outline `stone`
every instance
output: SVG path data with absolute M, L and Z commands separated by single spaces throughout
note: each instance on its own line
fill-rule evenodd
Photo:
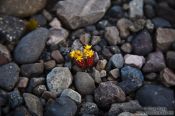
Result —
M 95 82 L 97 83 L 101 83 L 102 82 L 101 77 L 101 75 L 99 71 L 94 68 L 93 67 L 92 77 L 93 77 Z
M 171 51 L 169 51 L 168 53 L 167 51 L 166 58 L 167 64 L 169 68 L 174 69 L 175 69 L 175 52 Z
M 159 49 L 163 51 L 167 51 L 170 47 L 173 42 L 175 42 L 175 37 L 174 39 L 175 34 L 175 30 L 174 29 L 162 28 L 158 28 L 156 32 L 156 45 L 157 49 Z
M 144 13 L 146 17 L 150 19 L 154 17 L 155 17 L 156 14 L 155 11 L 154 7 L 152 5 L 146 4 L 144 7 Z
M 11 108 L 14 108 L 22 104 L 23 103 L 23 99 L 22 96 L 21 96 L 19 91 L 17 90 L 15 90 L 9 93 L 8 94 L 8 98 L 9 104 Z
M 1 44 L 0 45 L 0 65 L 6 64 L 10 62 L 11 60 L 11 55 L 9 51 L 6 47 L 7 46 L 5 46 Z
M 121 103 L 116 103 L 112 104 L 110 109 L 108 113 L 109 116 L 115 116 L 119 114 L 120 113 L 125 111 L 126 112 L 133 112 L 142 111 L 143 109 L 140 105 L 137 100 L 130 100 L 132 101 Z
M 62 55 L 59 50 L 54 50 L 53 52 L 52 50 L 51 57 L 58 63 L 63 63 L 64 61 L 64 59 Z
M 117 115 L 119 116 L 134 116 L 134 114 L 129 112 L 123 112 L 119 114 Z
M 27 92 L 30 92 L 31 93 L 34 88 L 39 85 L 41 85 L 45 83 L 45 78 L 41 77 L 36 77 L 38 78 L 31 78 L 28 84 L 27 88 Z
M 41 14 L 37 14 L 33 16 L 32 16 L 30 20 L 32 20 L 32 19 L 36 21 L 37 21 L 38 25 L 38 26 L 42 27 L 46 26 L 47 23 L 47 19 Z
M 155 52 L 153 52 L 148 55 L 147 60 L 145 64 L 146 65 L 144 65 L 142 70 L 144 71 L 142 72 L 148 72 L 146 73 L 151 72 L 158 72 L 164 69 L 166 66 L 163 53 L 159 51 Z
M 42 52 L 45 47 L 45 43 L 48 37 L 48 30 L 45 28 L 39 28 L 31 32 L 22 38 L 18 44 L 14 51 L 14 55 L 15 61 L 21 64 L 29 63 L 33 63 L 34 62 L 38 59 Z
M 79 40 L 80 39 L 75 39 L 77 40 L 73 40 L 75 41 L 73 42 L 71 47 L 73 51 L 74 50 L 82 50 L 83 48 L 83 46 Z
M 147 21 L 146 19 L 146 23 L 145 26 L 148 30 L 152 31 L 155 27 L 151 20 L 149 18 Z
M 67 97 L 60 97 L 58 98 L 53 102 L 49 104 L 46 106 L 44 115 L 47 116 L 74 116 L 77 110 L 77 106 L 75 102 L 69 98 Z
M 108 73 L 115 79 L 117 79 L 120 75 L 119 69 L 117 68 L 113 69 Z
M 22 106 L 15 108 L 15 111 L 13 112 L 13 116 L 31 116 L 31 115 L 27 109 L 23 106 Z
M 70 28 L 72 29 L 76 29 L 82 27 L 92 24 L 96 23 L 99 20 L 105 15 L 105 13 L 110 6 L 111 3 L 110 0 L 93 0 L 89 1 L 83 0 L 70 0 L 72 1 L 67 0 L 65 1 L 59 1 L 56 6 L 57 14 L 57 15 L 62 21 L 62 22 Z M 81 7 L 84 6 L 86 7 Z
M 100 71 L 104 69 L 105 69 L 107 62 L 107 60 L 105 59 L 101 60 L 100 60 L 97 62 L 96 69 Z
M 163 18 L 158 17 L 153 19 L 152 20 L 152 21 L 155 27 L 158 28 L 162 28 L 171 27 L 171 25 L 168 20 L 167 20 Z
M 113 54 L 117 54 L 121 53 L 121 51 L 119 47 L 117 46 L 110 46 L 110 48 L 109 46 L 110 50 Z
M 133 0 L 129 2 L 129 14 L 131 18 L 133 18 L 137 16 L 143 16 L 144 12 L 143 14 L 143 0 Z
M 18 86 L 16 86 L 20 89 L 25 89 L 27 87 L 29 80 L 27 77 L 21 77 L 18 83 Z
M 45 7 L 47 0 L 29 0 L 31 1 L 25 0 L 18 0 L 10 1 L 12 0 L 8 0 L 1 2 L 0 7 L 0 14 L 20 17 L 27 17 L 32 15 L 36 13 Z
M 104 30 L 106 27 L 111 26 L 111 25 L 108 20 L 102 20 L 98 22 L 97 25 L 97 29 L 102 30 Z
M 156 79 L 158 75 L 156 74 L 158 73 L 149 73 L 145 75 L 145 79 L 150 80 L 151 81 Z
M 17 42 L 24 33 L 25 31 L 25 25 L 24 21 L 18 18 L 10 16 L 0 16 L 0 34 L 2 41 L 10 43 Z M 0 4 L 0 13 L 1 11 L 1 5 L 3 4 Z
M 62 27 L 61 22 L 55 17 L 49 24 L 52 28 L 57 29 L 61 29 Z
M 145 62 L 145 58 L 142 56 L 134 55 L 130 54 L 126 54 L 124 57 L 125 63 L 126 65 L 130 65 L 138 68 L 142 68 L 142 67 Z
M 108 59 L 113 55 L 109 49 L 105 47 L 103 47 L 102 52 L 102 56 L 103 54 L 104 58 Z
M 124 63 L 124 59 L 122 55 L 123 54 L 115 54 L 110 58 L 109 62 L 111 62 L 114 67 L 117 68 L 122 68 Z
M 91 36 L 89 33 L 85 33 L 85 34 L 80 35 L 80 42 L 84 45 L 85 45 L 89 44 Z
M 51 70 L 52 71 L 48 73 L 46 78 L 46 82 L 49 90 L 53 92 L 57 92 L 55 93 L 59 94 L 65 89 L 66 89 L 71 85 L 72 81 L 72 75 L 70 71 L 67 67 L 55 67 L 55 68 Z
M 129 28 L 131 32 L 138 32 L 144 29 L 146 22 L 146 20 L 142 18 L 138 18 L 134 20 L 133 21 L 133 22 L 131 26 Z
M 125 94 L 121 88 L 111 82 L 102 82 L 104 83 L 100 83 L 99 87 L 95 90 L 94 95 L 95 100 L 99 107 L 105 108 L 109 108 L 111 104 L 118 102 L 122 102 L 125 101 L 126 97 L 125 98 Z
M 53 18 L 50 12 L 45 9 L 43 9 L 42 14 L 47 20 L 47 21 L 51 21 Z
M 46 70 L 50 70 L 54 68 L 56 65 L 56 61 L 54 60 L 49 60 L 51 61 L 44 62 L 44 67 Z
M 43 63 L 36 63 L 32 64 L 27 64 L 21 65 L 21 74 L 24 76 L 29 77 L 34 76 L 38 76 L 42 74 L 44 70 L 44 66 Z
M 48 42 L 47 40 L 47 45 L 55 46 L 56 45 L 63 43 L 65 40 L 66 42 L 66 40 L 69 35 L 69 33 L 66 29 L 62 28 L 60 29 L 50 29 L 48 37 L 49 37 Z
M 151 36 L 149 32 L 145 30 L 144 30 L 140 32 L 133 38 L 132 42 L 132 46 L 134 54 L 138 55 L 142 55 L 144 56 L 149 54 L 153 49 L 153 44 Z
M 130 34 L 129 28 L 132 24 L 132 23 L 129 19 L 123 18 L 122 18 L 118 20 L 117 24 L 118 30 L 119 28 L 120 36 L 123 38 L 125 38 L 129 36 Z
M 94 115 L 98 115 L 99 110 L 97 105 L 94 103 L 90 102 L 86 102 L 82 104 L 79 114 L 81 115 L 85 114 Z
M 20 70 L 17 64 L 13 63 L 10 63 L 6 64 L 0 67 L 0 73 L 1 71 L 0 76 L 0 81 L 1 79 L 0 84 L 0 86 L 1 88 L 6 90 L 8 91 L 12 90 L 15 86 L 19 79 L 19 74 Z
M 23 95 L 25 103 L 29 111 L 35 115 L 39 116 L 43 116 L 43 107 L 39 98 L 34 95 L 30 93 L 24 93 Z
M 121 41 L 119 34 L 119 32 L 117 28 L 113 26 L 111 27 L 106 27 L 105 32 L 105 37 L 109 44 L 112 45 L 116 45 L 120 43 Z
M 63 90 L 63 92 L 61 93 L 61 97 L 65 96 L 66 98 L 66 96 L 70 98 L 76 102 L 76 103 L 80 104 L 81 102 L 81 95 L 77 92 L 71 89 L 67 89 Z
M 56 99 L 57 97 L 57 93 L 55 92 L 48 91 L 44 91 L 42 94 L 42 98 L 46 99 L 47 100 L 52 99 Z
M 93 36 L 91 41 L 91 45 L 95 45 L 99 43 L 101 41 L 101 37 L 99 36 Z
M 171 69 L 167 68 L 166 68 L 162 70 L 160 74 L 160 77 L 163 83 L 168 86 L 175 86 L 175 74 Z
M 93 94 L 95 87 L 95 83 L 93 79 L 88 73 L 82 72 L 77 72 L 75 76 L 74 75 L 74 80 L 75 86 L 79 93 L 83 95 Z
M 41 96 L 44 91 L 47 91 L 47 89 L 45 85 L 40 85 L 36 86 L 33 90 L 33 93 L 38 96 Z
M 161 85 L 147 84 L 145 85 L 137 91 L 136 96 L 136 98 L 143 107 L 165 107 L 170 110 L 170 109 L 174 109 L 175 105 L 174 91 L 172 89 L 165 87 Z
M 129 43 L 125 43 L 121 46 L 121 50 L 125 53 L 131 53 L 132 51 L 132 45 Z

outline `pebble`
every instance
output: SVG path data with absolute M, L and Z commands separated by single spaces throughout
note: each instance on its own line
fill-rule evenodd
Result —
M 145 25 L 148 30 L 152 31 L 155 27 L 155 26 L 149 18 L 147 21 L 146 19 L 146 24 Z
M 95 45 L 99 43 L 101 41 L 101 37 L 99 36 L 93 36 L 91 41 L 91 45 Z
M 150 80 L 151 81 L 156 79 L 158 75 L 156 74 L 158 73 L 149 73 L 145 75 L 145 79 Z
M 82 72 L 77 72 L 75 76 L 74 75 L 74 80 L 75 86 L 79 93 L 83 95 L 93 94 L 95 87 L 95 83 L 93 79 L 88 73 Z
M 117 79 L 120 75 L 119 69 L 117 68 L 113 69 L 108 73 L 115 79 Z
M 89 44 L 91 36 L 89 33 L 85 33 L 85 34 L 80 35 L 80 42 L 84 45 L 85 45 Z
M 22 38 L 18 44 L 14 51 L 14 55 L 15 61 L 21 64 L 29 63 L 33 63 L 34 62 L 38 59 L 42 52 L 45 47 L 45 43 L 48 37 L 48 30 L 45 28 L 39 28 L 31 32 Z
M 46 78 L 46 82 L 49 90 L 53 92 L 57 92 L 55 93 L 59 94 L 65 89 L 66 89 L 71 85 L 72 81 L 72 75 L 70 71 L 67 67 L 55 67 L 55 68 L 51 70 L 52 71 L 48 73 Z
M 145 62 L 145 58 L 142 56 L 134 55 L 130 54 L 126 54 L 124 57 L 125 63 L 126 65 L 130 65 L 138 68 L 142 68 L 142 67 Z
M 106 29 L 105 28 L 110 26 L 111 25 L 108 20 L 102 20 L 98 22 L 97 25 L 97 29 L 102 30 Z
M 132 42 L 132 46 L 134 54 L 144 56 L 149 54 L 153 49 L 153 44 L 151 36 L 149 32 L 145 30 L 144 30 L 140 32 L 133 38 Z
M 48 21 L 51 21 L 53 18 L 49 11 L 48 11 L 45 9 L 43 9 L 42 14 Z
M 105 37 L 109 44 L 112 45 L 116 45 L 120 43 L 121 42 L 121 38 L 120 38 L 118 29 L 116 27 L 112 26 L 113 27 L 106 27 L 105 32 Z
M 116 54 L 121 53 L 120 48 L 117 46 L 109 46 L 110 50 L 113 54 Z
M 95 100 L 99 107 L 105 108 L 109 108 L 112 103 L 121 102 L 125 101 L 126 97 L 125 98 L 125 94 L 121 88 L 111 82 L 102 82 L 104 83 L 100 83 L 99 87 L 95 90 L 94 94 Z
M 13 90 L 15 91 L 10 91 L 12 92 L 8 93 L 8 101 L 11 108 L 14 108 L 22 104 L 23 103 L 23 99 L 22 96 L 21 96 L 19 91 L 17 90 Z
M 90 102 L 87 102 L 83 103 L 80 109 L 80 110 L 79 114 L 82 115 L 86 114 L 87 115 L 91 115 L 89 116 L 94 115 L 98 115 L 99 110 L 97 105 L 94 103 Z
M 25 103 L 29 111 L 33 113 L 35 115 L 39 116 L 43 116 L 43 107 L 39 98 L 34 95 L 30 93 L 24 93 L 23 95 Z
M 24 76 L 29 77 L 34 76 L 38 76 L 42 74 L 44 70 L 44 68 L 43 63 L 36 63 L 32 64 L 27 64 L 21 65 L 20 69 L 21 67 L 21 74 Z
M 11 56 L 10 51 L 6 48 L 7 47 L 1 44 L 0 45 L 0 65 L 6 64 L 10 62 L 8 61 L 11 61 Z
M 47 100 L 52 99 L 56 99 L 57 97 L 57 93 L 55 92 L 48 91 L 44 91 L 42 95 L 42 99 L 43 98 Z
M 53 19 L 49 24 L 52 28 L 57 29 L 61 29 L 62 27 L 61 23 L 56 17 L 54 18 Z
M 47 91 L 47 89 L 45 85 L 40 85 L 36 86 L 33 90 L 33 93 L 38 96 L 41 96 L 44 91 Z
M 27 107 L 22 106 L 15 108 L 15 111 L 13 112 L 12 113 L 13 116 L 30 116 L 31 115 L 27 109 L 25 108 Z
M 56 61 L 54 60 L 50 60 L 46 62 L 44 62 L 44 67 L 46 70 L 50 70 L 54 68 L 56 65 Z
M 114 67 L 117 68 L 122 68 L 124 63 L 124 59 L 122 55 L 123 54 L 115 54 L 110 58 L 109 62 L 111 62 Z
M 51 57 L 58 63 L 63 63 L 64 61 L 64 59 L 62 55 L 59 50 L 54 50 L 53 52 L 52 50 Z
M 19 79 L 19 75 L 20 69 L 17 64 L 13 63 L 10 63 L 6 64 L 0 67 L 0 73 L 1 71 L 0 76 L 0 81 L 1 79 L 0 84 L 0 86 L 1 88 L 6 90 L 8 91 L 12 90 L 15 86 Z
M 74 101 L 79 104 L 81 103 L 81 95 L 77 92 L 71 89 L 67 89 L 63 90 L 63 92 L 61 93 L 61 97 L 65 96 L 66 98 L 66 96 L 70 98 Z
M 97 83 L 101 83 L 102 82 L 101 77 L 101 75 L 99 71 L 94 68 L 93 67 L 92 76 L 93 77 L 95 82 Z
M 141 18 L 140 18 L 133 20 L 133 23 L 132 24 L 129 28 L 131 32 L 138 32 L 144 29 L 146 22 L 146 20 Z
M 74 50 L 79 50 L 83 49 L 83 46 L 79 40 L 80 39 L 76 39 L 76 41 L 75 39 L 71 46 L 71 49 Z
M 158 17 L 153 19 L 152 20 L 152 21 L 155 27 L 158 28 L 162 28 L 171 27 L 171 25 L 169 21 L 163 18 Z
M 175 52 L 171 51 L 168 51 L 166 55 L 166 59 L 168 67 L 172 69 L 175 69 Z
M 16 86 L 20 89 L 25 89 L 27 87 L 29 80 L 27 77 L 20 77 L 20 79 L 18 83 L 18 86 Z
M 129 43 L 125 43 L 121 46 L 121 50 L 125 53 L 131 53 L 132 51 L 132 45 Z
M 129 2 L 129 14 L 131 18 L 133 18 L 137 16 L 143 16 L 143 0 L 133 0 Z
M 32 16 L 31 20 L 32 19 L 33 19 L 37 21 L 38 25 L 43 27 L 44 26 L 47 24 L 47 20 L 42 14 L 39 14 Z
M 153 72 L 158 72 L 164 69 L 166 66 L 163 53 L 159 51 L 155 52 L 153 52 L 148 55 L 147 60 L 142 70 L 144 70 L 142 71 L 148 73 Z
M 107 60 L 105 59 L 101 60 L 98 60 L 97 64 L 96 65 L 96 69 L 100 71 L 105 69 L 107 62 Z
M 28 84 L 27 88 L 27 92 L 32 92 L 32 91 L 36 86 L 41 85 L 45 83 L 45 78 L 43 77 L 39 77 L 35 78 L 31 78 Z
M 112 6 L 110 10 L 108 12 L 109 17 L 114 18 L 120 18 L 124 16 L 124 12 L 121 6 L 117 5 L 113 5 L 115 6 Z
M 154 17 L 155 17 L 156 14 L 155 11 L 154 7 L 152 5 L 146 4 L 144 7 L 144 12 L 146 17 L 150 19 Z

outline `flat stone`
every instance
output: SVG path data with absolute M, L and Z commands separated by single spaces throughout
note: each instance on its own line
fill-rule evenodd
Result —
M 129 9 L 130 13 L 129 11 L 130 14 L 131 19 L 132 18 L 138 16 L 143 16 L 143 0 L 133 0 L 131 1 L 130 1 L 129 5 Z
M 18 86 L 16 86 L 20 89 L 25 89 L 27 87 L 29 80 L 29 78 L 25 77 L 20 77 L 20 79 L 18 83 Z
M 102 18 L 105 14 L 105 13 L 109 7 L 111 3 L 110 0 L 89 0 L 91 1 L 83 0 L 74 0 L 68 1 L 70 0 L 66 0 L 64 1 L 59 1 L 56 6 L 57 14 L 57 15 L 62 21 L 62 22 L 70 28 L 72 29 L 76 29 L 82 27 L 92 24 L 93 24 Z M 82 7 L 83 6 L 85 7 Z

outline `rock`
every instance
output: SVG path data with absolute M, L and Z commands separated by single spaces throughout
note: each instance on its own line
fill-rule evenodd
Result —
M 38 14 L 33 16 L 32 16 L 30 20 L 33 19 L 37 21 L 38 25 L 42 27 L 46 26 L 47 22 L 47 20 L 42 14 Z
M 169 51 L 168 53 L 167 51 L 166 58 L 167 64 L 169 68 L 174 69 L 175 69 L 175 52 L 171 51 Z
M 158 73 L 149 73 L 145 75 L 145 79 L 150 80 L 151 81 L 156 79 L 158 75 L 156 74 Z
M 140 56 L 136 55 L 128 54 L 124 56 L 125 64 L 137 67 L 138 68 L 142 68 L 142 67 L 145 62 L 145 58 L 142 56 Z
M 31 93 L 34 88 L 39 85 L 41 85 L 45 83 L 45 78 L 41 77 L 37 78 L 31 78 L 27 87 L 27 92 L 30 92 Z
M 102 82 L 104 83 L 100 83 L 99 87 L 95 90 L 94 94 L 95 100 L 99 107 L 105 108 L 109 108 L 112 103 L 121 102 L 125 101 L 126 97 L 125 98 L 125 94 L 121 88 L 111 82 Z
M 106 27 L 111 26 L 111 25 L 108 20 L 102 20 L 98 22 L 97 25 L 97 29 L 102 30 L 104 30 Z
M 42 14 L 47 20 L 47 21 L 51 21 L 53 18 L 50 12 L 45 9 L 43 9 Z
M 51 57 L 58 63 L 63 63 L 64 61 L 64 59 L 62 55 L 59 50 L 54 50 L 53 52 L 52 50 Z
M 125 111 L 126 112 L 133 112 L 142 111 L 143 109 L 138 102 L 139 101 L 133 100 L 131 100 L 131 101 L 123 103 L 118 103 L 112 104 L 110 109 L 108 113 L 108 116 L 115 116 L 119 114 L 120 113 Z
M 139 55 L 146 55 L 150 53 L 153 49 L 153 45 L 151 36 L 149 32 L 145 30 L 143 31 L 142 31 L 136 35 L 136 36 L 132 41 L 132 45 L 134 54 Z
M 55 60 L 49 60 L 51 61 L 44 62 L 44 67 L 46 70 L 50 70 L 54 68 L 56 65 L 56 64 Z
M 119 32 L 117 28 L 113 26 L 111 27 L 106 27 L 105 32 L 105 37 L 109 44 L 112 45 L 116 45 L 120 43 L 121 41 L 119 34 Z
M 59 97 L 61 98 L 57 98 L 56 101 L 55 101 L 51 103 L 46 106 L 44 115 L 47 116 L 64 116 L 62 115 L 67 116 L 74 116 L 77 110 L 77 107 L 75 102 L 69 98 L 67 97 Z
M 165 107 L 169 109 L 174 109 L 175 105 L 174 91 L 169 88 L 164 87 L 160 85 L 150 85 L 152 84 L 148 85 L 149 84 L 145 85 L 137 91 L 136 96 L 136 98 L 142 106 L 147 107 Z
M 60 21 L 56 18 L 54 18 L 49 24 L 52 28 L 57 29 L 62 29 L 62 26 Z
M 149 72 L 158 72 L 164 69 L 166 66 L 164 58 L 163 53 L 159 51 L 151 53 L 150 53 L 147 58 L 147 60 L 143 68 L 143 71 L 148 73 Z
M 125 38 L 129 36 L 130 34 L 129 28 L 132 24 L 132 23 L 129 19 L 123 18 L 122 18 L 118 20 L 117 25 L 118 28 L 120 32 L 120 36 L 123 38 Z
M 112 6 L 108 13 L 109 17 L 112 18 L 120 18 L 124 16 L 124 12 L 121 6 L 117 5 L 113 5 L 115 6 Z
M 154 17 L 155 17 L 156 14 L 155 11 L 154 7 L 151 5 L 147 4 L 144 6 L 144 10 L 145 12 L 144 13 L 146 17 L 150 19 Z
M 15 108 L 15 111 L 13 112 L 13 116 L 31 116 L 31 115 L 27 109 L 23 106 L 22 106 Z
M 81 95 L 77 92 L 71 89 L 67 89 L 63 90 L 63 92 L 61 93 L 61 97 L 65 96 L 66 98 L 66 96 L 70 98 L 76 102 L 76 103 L 80 104 L 81 102 Z
M 12 107 L 10 108 L 14 108 L 22 104 L 23 102 L 23 98 L 21 96 L 19 91 L 17 90 L 13 90 L 15 91 L 10 92 L 8 96 L 9 105 Z
M 158 17 L 153 19 L 152 20 L 152 21 L 155 27 L 158 28 L 171 27 L 171 24 L 166 20 L 162 18 Z
M 145 27 L 149 30 L 151 31 L 155 28 L 154 25 L 150 19 L 146 20 L 146 22 Z
M 85 34 L 80 35 L 80 42 L 84 45 L 85 45 L 89 44 L 91 36 L 89 33 L 85 33 Z
M 102 56 L 103 54 L 104 58 L 108 59 L 113 55 L 109 49 L 105 47 L 103 47 L 102 52 Z
M 1 65 L 9 63 L 10 60 L 11 62 L 11 55 L 9 51 L 6 47 L 7 46 L 5 46 L 1 44 L 0 45 L 0 65 Z
M 132 25 L 129 27 L 130 31 L 134 32 L 138 32 L 144 29 L 146 22 L 146 20 L 141 18 L 136 19 L 134 20 Z
M 49 72 L 46 78 L 46 82 L 49 90 L 53 92 L 57 92 L 55 93 L 59 94 L 65 89 L 66 89 L 71 85 L 72 81 L 72 75 L 69 69 L 65 67 L 56 67 L 50 72 Z
M 0 83 L 0 87 L 8 91 L 12 90 L 15 86 L 19 79 L 19 74 L 20 70 L 18 66 L 16 66 L 18 65 L 14 63 L 11 63 L 4 65 L 0 67 L 0 73 L 1 71 L 0 76 L 0 81 L 1 79 Z
M 41 96 L 44 91 L 47 91 L 47 89 L 45 85 L 40 85 L 36 86 L 33 90 L 33 93 L 38 96 Z
M 120 75 L 119 69 L 117 68 L 114 69 L 109 72 L 109 74 L 115 79 L 117 79 Z
M 16 86 L 20 89 L 25 89 L 27 87 L 29 80 L 27 77 L 21 77 L 18 83 L 18 86 Z
M 82 72 L 77 72 L 74 78 L 75 86 L 79 93 L 85 95 L 92 94 L 94 92 L 95 86 L 94 80 L 92 78 L 88 73 Z
M 168 50 L 172 43 L 175 42 L 175 37 L 174 39 L 175 34 L 175 30 L 174 29 L 162 28 L 158 28 L 156 32 L 157 36 L 156 34 L 156 44 L 157 48 L 163 51 L 164 51 Z
M 3 2 L 1 2 L 0 7 L 0 14 L 9 15 L 20 17 L 27 17 L 32 15 L 36 13 L 41 10 L 41 9 L 45 7 L 46 3 L 47 0 L 32 0 L 30 1 L 26 0 L 20 1 L 22 0 L 18 0 L 10 1 L 12 0 L 7 0 Z
M 131 53 L 132 51 L 132 45 L 129 43 L 125 43 L 121 46 L 121 50 L 125 53 Z
M 71 48 L 73 49 L 71 50 L 79 50 L 83 49 L 83 46 L 77 38 L 72 44 Z
M 25 25 L 24 21 L 18 18 L 10 16 L 3 16 L 1 17 L 0 15 L 0 34 L 2 41 L 9 42 L 9 43 L 16 42 L 17 42 L 24 33 L 25 31 Z M 0 4 L 0 13 L 1 11 L 1 5 L 3 4 Z
M 30 93 L 24 93 L 23 95 L 25 103 L 29 111 L 35 115 L 39 116 L 43 116 L 43 107 L 39 98 L 34 95 Z
M 117 68 L 122 68 L 124 63 L 124 59 L 122 55 L 123 54 L 115 54 L 111 57 L 109 62 L 111 62 L 114 67 Z
M 15 47 L 14 55 L 16 62 L 21 63 L 19 64 L 31 63 L 35 62 L 38 59 L 42 52 L 45 47 L 45 43 L 47 39 L 48 35 L 48 30 L 45 28 L 39 28 L 29 33 L 28 35 L 24 36 L 18 44 L 16 48 Z
M 62 28 L 60 29 L 51 29 L 49 32 L 49 38 L 47 42 L 48 45 L 54 46 L 64 42 L 64 40 L 65 42 L 69 34 L 69 32 L 68 31 Z
M 131 18 L 138 16 L 143 16 L 143 0 L 132 0 L 131 2 L 130 0 L 129 7 L 129 14 Z
M 71 1 L 68 0 L 64 1 L 59 1 L 56 6 L 57 14 L 57 15 L 62 21 L 62 22 L 70 28 L 72 29 L 76 29 L 80 27 L 83 27 L 88 25 L 93 24 L 102 18 L 107 10 L 110 6 L 111 3 L 110 0 L 93 0 L 89 1 L 83 0 L 73 0 Z M 86 7 L 81 7 L 84 6 Z
M 161 79 L 164 84 L 168 86 L 175 86 L 175 73 L 171 70 L 169 68 L 165 68 L 162 72 L 161 70 L 160 77 Z
M 44 68 L 43 63 L 36 63 L 32 64 L 27 64 L 21 65 L 21 72 L 23 76 L 31 77 L 32 76 L 38 76 L 42 74 L 44 70 Z
M 98 115 L 99 110 L 97 105 L 94 103 L 90 102 L 86 102 L 82 104 L 79 114 L 81 115 L 85 114 L 94 115 Z
M 104 69 L 105 69 L 107 62 L 107 60 L 105 59 L 101 60 L 100 60 L 97 62 L 96 69 L 100 71 Z
M 101 41 L 101 37 L 99 36 L 93 36 L 91 41 L 91 45 L 95 45 L 99 43 Z
M 113 54 L 117 54 L 121 53 L 120 48 L 117 46 L 110 46 L 110 49 Z
M 92 76 L 94 79 L 96 83 L 101 83 L 102 82 L 101 77 L 101 75 L 99 71 L 94 68 L 93 69 Z

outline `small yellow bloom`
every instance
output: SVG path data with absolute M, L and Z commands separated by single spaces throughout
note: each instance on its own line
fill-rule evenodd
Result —
M 85 45 L 84 49 L 89 50 L 93 47 L 90 45 Z
M 70 52 L 70 57 L 73 58 L 75 57 L 75 51 L 74 50 Z
M 84 58 L 80 56 L 75 59 L 78 61 L 82 61 L 83 59 Z

